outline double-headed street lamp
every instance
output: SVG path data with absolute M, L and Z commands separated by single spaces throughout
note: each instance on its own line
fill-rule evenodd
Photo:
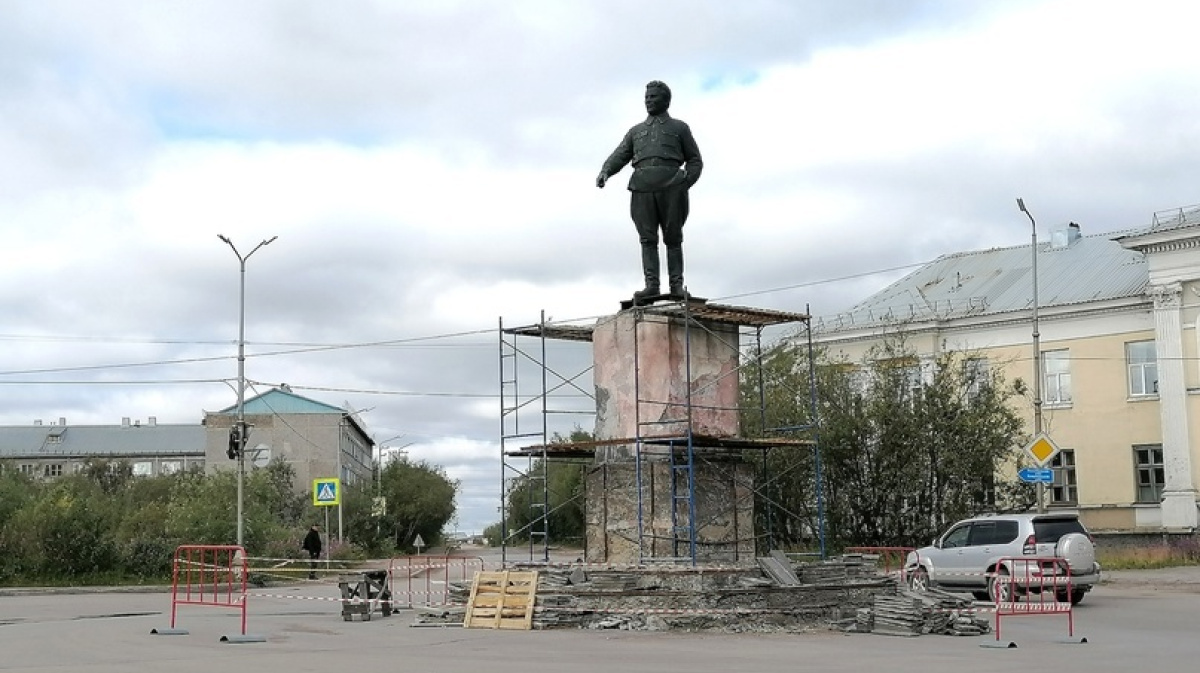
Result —
M 1036 224 L 1033 216 L 1027 209 L 1022 198 L 1016 198 L 1019 210 L 1025 214 L 1031 222 L 1032 240 L 1032 337 L 1034 364 L 1034 438 L 1040 437 L 1043 429 L 1042 420 L 1042 370 L 1040 350 L 1038 282 L 1038 254 Z M 1036 485 L 1037 513 L 1045 513 L 1044 483 L 1039 481 Z
M 245 282 L 246 262 L 258 249 L 276 240 L 277 235 L 262 241 L 243 257 L 229 237 L 218 234 L 219 239 L 228 244 L 238 258 L 240 267 L 239 311 L 238 364 L 237 408 L 237 421 L 231 430 L 230 441 L 230 457 L 237 459 L 237 545 L 242 547 L 244 539 L 244 514 L 243 503 L 245 464 L 245 449 L 248 436 L 244 413 L 245 373 L 244 369 L 245 357 L 244 353 L 245 341 Z

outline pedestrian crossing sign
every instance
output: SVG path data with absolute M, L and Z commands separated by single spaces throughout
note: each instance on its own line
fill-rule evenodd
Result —
M 333 506 L 340 505 L 340 480 L 336 478 L 313 479 L 313 506 Z

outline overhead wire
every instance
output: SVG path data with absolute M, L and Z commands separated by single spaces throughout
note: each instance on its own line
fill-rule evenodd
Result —
M 97 364 L 17 369 L 0 371 L 0 385 L 142 385 L 197 384 L 227 382 L 227 378 L 163 378 L 114 381 L 94 380 L 13 380 L 6 377 L 158 367 L 218 362 L 236 359 L 236 354 L 225 355 Z M 249 345 L 284 347 L 245 355 L 246 359 L 256 359 L 314 353 L 377 348 L 417 347 L 424 348 L 476 348 L 493 347 L 490 343 L 447 344 L 434 342 L 495 333 L 494 327 L 436 334 L 359 342 L 329 343 L 299 342 L 245 342 Z M 80 335 L 54 335 L 0 334 L 0 341 L 103 343 L 139 345 L 183 345 L 206 346 L 229 345 L 237 341 L 154 338 L 150 339 Z M 801 282 L 789 285 L 716 297 L 720 301 L 757 296 L 913 269 L 930 263 L 926 261 L 834 277 Z M 319 386 L 308 386 L 302 388 L 316 391 L 382 395 L 475 398 L 493 398 L 495 394 L 426 391 L 380 390 Z M 572 324 L 601 319 L 605 314 L 547 321 L 547 324 Z M 1090 359 L 1098 360 L 1115 358 L 1076 358 L 1077 360 Z

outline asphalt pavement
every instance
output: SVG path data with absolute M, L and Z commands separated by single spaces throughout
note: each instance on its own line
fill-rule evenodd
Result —
M 0 593 L 0 670 L 39 673 L 96 673 L 205 672 L 223 669 L 327 673 L 394 670 L 511 673 L 545 669 L 559 673 L 613 671 L 666 673 L 672 671 L 878 671 L 932 673 L 967 670 L 977 673 L 1023 669 L 1082 671 L 1123 671 L 1144 669 L 1150 655 L 1156 668 L 1187 670 L 1195 663 L 1195 617 L 1200 614 L 1200 569 L 1173 569 L 1166 571 L 1125 571 L 1112 573 L 1074 612 L 1075 639 L 1068 639 L 1068 620 L 1063 614 L 1005 618 L 1002 627 L 1003 643 L 1015 642 L 1016 649 L 983 648 L 995 637 L 925 636 L 910 638 L 864 634 L 844 634 L 822 629 L 803 634 L 747 634 L 652 632 L 601 630 L 504 631 L 414 626 L 414 612 L 404 609 L 386 618 L 377 613 L 371 621 L 342 621 L 336 583 L 308 583 L 270 590 L 275 597 L 252 595 L 247 606 L 248 633 L 263 642 L 222 643 L 222 636 L 240 636 L 240 612 L 226 608 L 180 605 L 175 624 L 188 635 L 151 635 L 170 626 L 171 597 L 164 591 L 8 590 Z

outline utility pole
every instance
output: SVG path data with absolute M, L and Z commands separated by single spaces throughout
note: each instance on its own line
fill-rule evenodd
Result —
M 1022 198 L 1017 198 L 1017 204 L 1021 212 L 1025 213 L 1031 223 L 1032 241 L 1032 335 L 1034 374 L 1034 437 L 1040 437 L 1043 431 L 1042 416 L 1042 370 L 1040 348 L 1038 274 L 1038 249 L 1036 227 L 1036 223 L 1033 216 L 1027 209 Z M 1036 485 L 1037 513 L 1045 513 L 1045 484 L 1039 481 Z
M 238 374 L 237 399 L 237 418 L 234 426 L 231 430 L 230 446 L 231 452 L 236 452 L 237 468 L 237 530 L 236 537 L 238 546 L 244 546 L 244 495 L 245 449 L 248 436 L 244 413 L 245 391 L 245 283 L 246 261 L 260 248 L 276 240 L 277 235 L 262 241 L 243 257 L 232 241 L 222 234 L 218 234 L 219 238 L 231 248 L 239 260 L 240 274 L 239 299 Z

